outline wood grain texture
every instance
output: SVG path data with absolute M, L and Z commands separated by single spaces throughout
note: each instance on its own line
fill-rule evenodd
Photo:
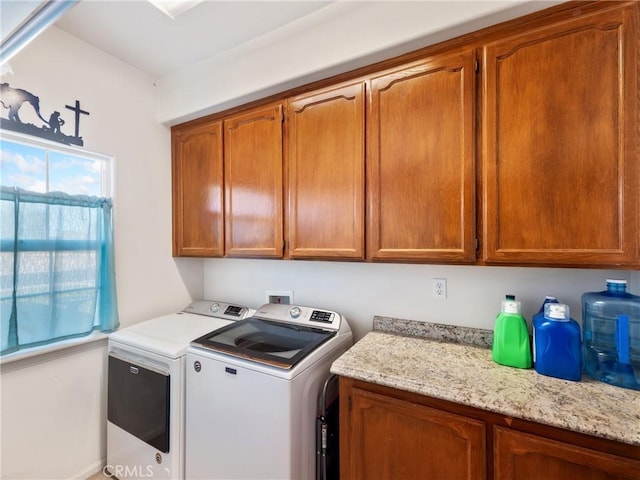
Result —
M 486 459 L 485 426 L 483 422 L 424 406 L 410 403 L 363 390 L 355 389 L 349 391 L 352 412 L 346 417 L 350 431 L 348 452 L 343 458 L 341 477 L 356 480 L 392 479 L 415 480 L 429 479 L 472 480 L 482 480 L 486 478 Z
M 494 427 L 494 480 L 516 480 L 520 479 L 537 480 L 637 480 L 640 476 L 640 461 L 624 458 L 529 434 L 515 431 L 501 427 Z
M 590 1 L 566 3 L 350 72 L 299 87 L 171 128 L 174 134 L 224 121 L 226 126 L 241 118 L 249 121 L 225 132 L 225 156 L 232 155 L 234 187 L 227 187 L 226 228 L 209 226 L 221 220 L 210 212 L 183 212 L 185 203 L 202 204 L 204 193 L 191 192 L 192 198 L 183 198 L 176 161 L 183 146 L 173 145 L 174 201 L 174 255 L 220 256 L 218 234 L 226 235 L 227 255 L 282 257 L 285 231 L 290 245 L 284 252 L 294 258 L 362 259 L 360 227 L 356 163 L 339 165 L 338 158 L 357 157 L 356 100 L 314 97 L 353 84 L 365 83 L 365 259 L 376 261 L 584 267 L 638 268 L 640 258 L 640 3 L 628 1 Z M 299 127 L 276 128 L 268 134 L 265 119 L 249 118 L 257 111 L 273 116 L 273 105 L 290 105 L 297 100 L 310 103 L 294 116 L 305 119 Z M 242 159 L 254 157 L 265 163 L 263 169 Z M 473 62 L 478 54 L 482 59 L 479 73 L 475 74 Z M 191 173 L 199 179 L 213 172 Z M 299 188 L 311 179 L 309 190 Z M 482 254 L 476 255 L 478 241 Z
M 369 95 L 367 154 L 368 221 L 367 225 L 368 257 L 378 261 L 391 259 L 472 262 L 475 258 L 475 70 L 475 54 L 473 50 L 466 50 L 461 53 L 433 57 L 372 77 Z
M 485 262 L 492 263 L 625 265 L 638 262 L 638 220 L 640 164 L 638 144 L 638 43 L 637 8 L 627 7 L 583 16 L 492 42 L 484 47 L 483 124 L 484 189 L 483 212 Z
M 288 105 L 288 190 L 289 194 L 288 225 L 289 257 L 297 258 L 364 259 L 364 129 L 364 82 L 358 82 L 354 84 L 314 92 L 291 99 Z
M 283 251 L 283 124 L 282 103 L 278 103 L 258 108 L 224 119 L 224 130 L 225 244 L 226 256 L 282 257 Z
M 427 478 L 454 480 L 462 479 L 567 480 L 636 480 L 640 478 L 640 447 L 561 429 L 407 391 L 341 376 L 339 380 L 340 388 L 340 460 L 341 477 L 350 479 Z
M 224 254 L 223 183 L 222 122 L 218 121 L 203 125 L 175 129 L 172 133 L 172 190 L 173 212 L 173 256 L 195 256 L 218 257 Z

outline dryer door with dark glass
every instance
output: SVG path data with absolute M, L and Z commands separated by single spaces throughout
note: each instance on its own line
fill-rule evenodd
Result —
M 169 448 L 170 376 L 168 371 L 149 366 L 143 366 L 132 360 L 110 353 L 108 371 L 108 420 L 119 427 L 164 453 L 169 453 Z

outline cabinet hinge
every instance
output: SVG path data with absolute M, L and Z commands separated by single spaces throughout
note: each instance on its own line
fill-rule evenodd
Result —
M 476 238 L 475 241 L 475 248 L 476 252 L 479 251 L 480 247 L 480 243 L 478 238 Z
M 352 397 L 350 395 L 346 398 L 348 398 L 348 410 L 350 414 L 352 410 Z
M 477 58 L 475 59 L 474 68 L 476 73 L 480 72 L 479 71 L 479 62 Z

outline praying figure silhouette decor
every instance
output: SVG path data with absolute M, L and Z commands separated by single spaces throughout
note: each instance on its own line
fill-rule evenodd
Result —
M 0 119 L 0 128 L 43 138 L 65 144 L 83 146 L 83 140 L 79 133 L 80 115 L 88 115 L 90 113 L 80 108 L 80 102 L 76 99 L 74 105 L 65 105 L 65 108 L 73 112 L 74 126 L 74 134 L 65 134 L 62 126 L 69 125 L 68 121 L 63 118 L 61 113 L 57 110 L 50 114 L 48 121 L 41 114 L 39 97 L 30 92 L 23 89 L 10 87 L 9 83 L 0 83 L 0 103 L 3 107 L 2 111 L 3 115 Z M 26 115 L 30 118 L 24 121 L 18 113 Z

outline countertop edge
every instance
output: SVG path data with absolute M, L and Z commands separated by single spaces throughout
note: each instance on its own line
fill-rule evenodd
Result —
M 584 378 L 582 382 L 573 382 L 540 375 L 532 369 L 518 369 L 495 364 L 490 357 L 490 350 L 476 345 L 456 343 L 402 333 L 373 330 L 332 364 L 330 371 L 334 374 L 468 406 L 490 412 L 640 447 L 640 393 Z M 457 364 L 446 366 L 447 362 Z M 635 431 L 633 425 L 639 426 Z

